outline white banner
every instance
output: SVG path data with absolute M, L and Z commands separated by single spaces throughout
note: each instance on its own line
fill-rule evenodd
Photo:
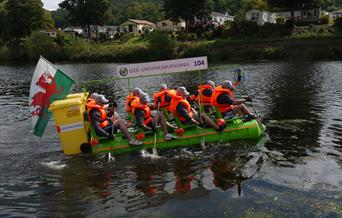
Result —
M 144 76 L 173 73 L 179 72 L 194 71 L 199 70 L 208 69 L 208 63 L 207 58 L 205 55 L 204 57 L 200 57 L 181 59 L 170 60 L 164 61 L 152 62 L 133 64 L 122 65 L 118 65 L 116 69 L 116 74 L 121 78 L 126 78 Z

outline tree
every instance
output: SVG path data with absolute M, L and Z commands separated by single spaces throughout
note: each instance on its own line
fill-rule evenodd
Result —
M 150 21 L 155 22 L 159 21 L 164 18 L 164 13 L 162 9 L 162 5 L 157 3 L 149 2 L 135 2 L 131 4 L 130 4 L 127 9 L 127 18 L 136 19 L 145 19 Z
M 5 7 L 5 3 L 4 1 L 0 1 L 0 39 L 3 39 L 1 40 L 6 41 L 8 38 L 8 33 L 7 29 L 8 27 L 7 16 L 8 12 L 6 8 Z M 1 47 L 1 43 L 0 45 Z
M 268 10 L 268 5 L 267 0 L 246 0 L 248 1 L 243 1 L 243 7 L 244 11 L 247 11 L 254 8 L 256 9 L 263 10 Z
M 54 20 L 55 24 L 56 27 L 58 28 L 62 28 L 66 27 L 70 25 L 69 21 L 67 20 L 68 14 L 69 13 L 65 10 L 59 9 L 55 10 L 57 11 L 53 11 L 51 12 L 53 20 Z
M 91 32 L 90 26 L 93 25 L 96 31 L 96 38 L 99 39 L 98 29 L 97 27 L 105 24 L 105 23 L 110 21 L 111 17 L 111 0 L 65 0 L 59 4 L 60 8 L 67 10 L 69 14 L 68 17 L 72 24 L 79 25 L 83 26 L 88 28 L 89 38 L 91 38 Z
M 181 0 L 164 0 L 164 8 L 166 12 L 167 16 L 177 19 L 177 18 L 181 18 L 185 20 L 186 24 L 186 35 L 188 32 L 188 28 L 189 22 L 193 22 L 197 17 L 199 19 L 208 18 L 210 13 L 213 6 L 213 2 L 210 0 L 185 0 L 187 1 Z
M 54 25 L 50 23 L 52 21 L 51 16 L 49 19 L 49 14 L 47 14 L 43 8 L 43 4 L 42 4 L 41 0 L 10 0 L 5 3 L 5 7 L 7 11 L 7 19 L 8 25 L 7 25 L 9 36 L 15 39 L 19 39 L 29 35 L 35 30 L 43 29 Z

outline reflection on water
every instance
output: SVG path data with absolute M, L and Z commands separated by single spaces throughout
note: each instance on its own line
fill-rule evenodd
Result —
M 53 122 L 50 123 L 43 138 L 33 137 L 28 106 L 28 95 L 31 78 L 34 66 L 0 66 L 0 176 L 0 216 L 80 216 L 103 217 L 124 216 L 215 217 L 271 216 L 308 217 L 342 217 L 342 119 L 342 62 L 299 62 L 297 63 L 264 63 L 243 65 L 247 75 L 246 87 L 254 101 L 253 102 L 267 127 L 267 136 L 260 140 L 247 141 L 243 140 L 222 144 L 207 145 L 205 151 L 200 148 L 171 150 L 160 153 L 162 158 L 156 159 L 144 158 L 138 155 L 125 155 L 117 157 L 115 162 L 107 162 L 105 156 L 94 157 L 84 156 L 70 157 L 62 155 Z M 197 75 L 187 73 L 167 76 L 131 80 L 130 87 L 139 86 L 150 94 L 156 91 L 161 82 L 167 83 L 170 87 L 184 85 L 192 91 L 197 88 Z M 59 66 L 78 81 L 96 80 L 111 77 L 115 64 L 67 64 Z M 129 88 L 126 80 L 120 80 L 102 84 L 88 84 L 86 89 L 103 93 L 118 100 L 120 105 L 119 111 L 124 117 L 124 100 Z M 218 83 L 225 79 L 232 79 L 233 75 L 227 70 L 213 70 L 203 74 L 203 80 L 210 79 Z M 73 91 L 79 91 L 84 87 L 78 84 Z M 238 97 L 240 90 L 235 90 Z

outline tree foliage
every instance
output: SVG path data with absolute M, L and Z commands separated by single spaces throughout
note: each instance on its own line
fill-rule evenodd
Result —
M 94 25 L 103 25 L 111 19 L 111 0 L 65 0 L 59 4 L 60 8 L 68 11 L 68 17 L 71 23 L 75 25 L 87 26 Z
M 267 0 L 250 0 L 246 1 L 243 1 L 243 8 L 245 11 L 255 8 L 255 9 L 264 10 L 268 10 L 268 4 Z
M 164 18 L 165 14 L 164 15 L 163 4 L 163 0 L 149 0 L 145 1 L 141 0 L 112 0 L 113 8 L 112 6 L 113 22 L 111 23 L 118 25 L 127 20 L 128 19 L 144 19 L 155 22 L 160 20 Z
M 51 13 L 52 17 L 55 23 L 55 26 L 58 28 L 62 28 L 66 27 L 70 25 L 70 23 L 67 18 L 68 16 L 68 11 L 60 9 L 59 9 L 55 11 L 52 11 Z
M 127 19 L 131 18 L 132 19 L 144 19 L 150 21 L 155 22 L 159 21 L 164 18 L 164 14 L 161 3 L 159 4 L 151 2 L 134 2 L 128 6 L 130 10 L 127 10 Z
M 194 21 L 195 18 L 200 19 L 208 19 L 213 6 L 213 2 L 210 0 L 186 0 L 188 1 L 180 0 L 164 0 L 164 7 L 166 14 L 168 17 L 177 18 L 182 18 L 185 20 L 186 24 L 186 32 L 188 32 L 188 24 Z
M 186 0 L 188 1 L 180 0 L 165 0 L 164 3 L 164 8 L 167 16 L 175 18 L 182 18 L 187 20 L 188 21 L 193 21 L 195 17 L 199 18 L 203 18 L 208 17 L 211 11 L 213 4 L 213 2 L 209 0 Z
M 41 29 L 45 29 L 53 26 L 52 20 L 49 13 L 48 13 L 43 9 L 43 5 L 41 0 L 17 0 L 13 1 L 12 0 L 8 1 L 5 1 L 5 8 L 7 12 L 6 16 L 7 28 L 9 36 L 15 39 L 18 39 L 30 35 L 32 31 Z

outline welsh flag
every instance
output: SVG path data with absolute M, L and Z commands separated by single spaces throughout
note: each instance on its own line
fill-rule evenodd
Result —
M 30 112 L 32 117 L 32 122 L 34 129 L 34 135 L 41 137 L 44 132 L 48 122 L 51 117 L 51 114 L 48 110 L 50 105 L 53 101 L 58 100 L 65 99 L 69 92 L 71 87 L 75 82 L 67 75 L 57 68 L 52 64 L 42 57 L 40 57 L 39 61 L 36 67 L 32 78 L 30 90 L 29 101 Z

